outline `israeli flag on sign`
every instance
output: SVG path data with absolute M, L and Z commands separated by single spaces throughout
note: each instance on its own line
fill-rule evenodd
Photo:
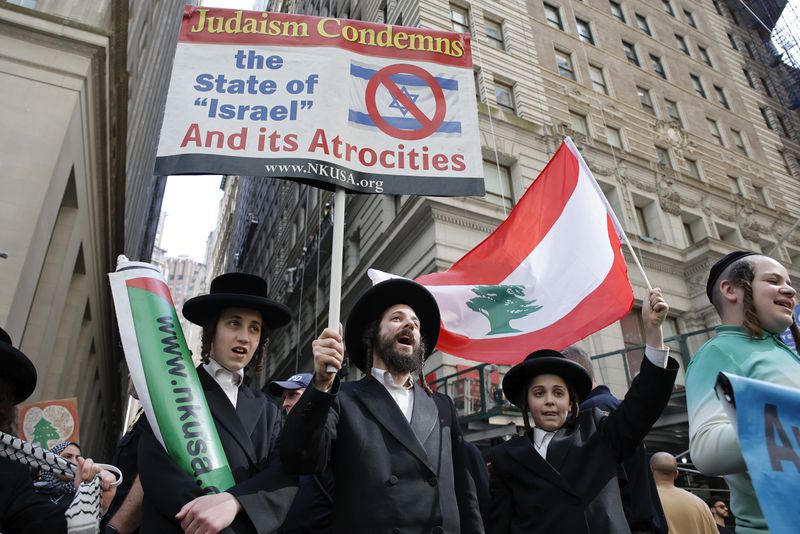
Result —
M 348 120 L 350 125 L 371 130 L 377 128 L 390 135 L 403 139 L 420 139 L 432 135 L 461 136 L 461 122 L 457 120 L 459 89 L 459 81 L 454 77 L 436 76 L 415 65 L 401 64 L 380 68 L 351 61 L 350 70 L 351 87 Z

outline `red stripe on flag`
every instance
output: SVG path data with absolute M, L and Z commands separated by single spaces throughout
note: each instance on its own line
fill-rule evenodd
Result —
M 146 277 L 141 277 L 139 278 L 134 278 L 126 281 L 127 287 L 134 287 L 142 289 L 158 295 L 162 297 L 169 302 L 171 306 L 174 306 L 168 286 L 164 282 L 154 278 Z
M 416 281 L 424 285 L 486 285 L 499 284 L 515 270 L 548 233 L 561 215 L 578 184 L 579 172 L 579 161 L 564 143 L 563 143 L 536 180 L 528 189 L 504 222 L 482 242 L 464 256 L 447 271 L 419 276 Z
M 633 294 L 627 275 L 627 265 L 622 254 L 620 244 L 611 216 L 607 217 L 609 238 L 614 254 L 614 260 L 610 270 L 604 281 L 569 313 L 558 321 L 542 329 L 527 334 L 491 339 L 472 339 L 462 335 L 449 332 L 442 326 L 436 348 L 444 352 L 477 361 L 496 364 L 515 364 L 535 350 L 546 348 L 560 350 L 602 329 L 630 311 L 633 305 Z

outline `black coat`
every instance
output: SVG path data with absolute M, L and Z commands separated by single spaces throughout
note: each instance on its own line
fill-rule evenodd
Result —
M 375 534 L 386 533 L 446 533 L 450 534 L 483 532 L 474 483 L 464 460 L 463 441 L 456 419 L 455 409 L 450 398 L 440 394 L 429 397 L 418 385 L 414 385 L 414 403 L 410 425 L 385 387 L 371 377 L 355 382 L 340 383 L 337 377 L 330 393 L 321 392 L 312 386 L 308 388 L 288 415 L 281 445 L 281 456 L 287 469 L 300 473 L 323 473 L 330 460 L 335 481 L 333 517 L 334 532 Z
M 281 419 L 278 408 L 262 392 L 246 387 L 240 387 L 235 409 L 221 388 L 203 368 L 199 367 L 197 371 L 236 485 L 226 491 L 236 497 L 243 509 L 226 532 L 263 534 L 276 531 L 283 522 L 297 490 L 297 479 L 285 473 L 279 460 L 279 438 L 281 430 Z M 183 505 L 203 494 L 191 477 L 172 460 L 158 441 L 146 421 L 142 420 L 139 450 L 139 474 L 144 494 L 141 532 L 145 534 L 182 533 L 179 521 L 173 519 Z
M 27 467 L 5 458 L 0 458 L 0 531 L 4 534 L 55 534 L 66 533 L 66 522 L 63 509 L 52 504 L 47 498 L 35 492 L 33 486 L 33 482 Z
M 629 533 L 618 486 L 617 466 L 622 459 L 633 454 L 659 416 L 669 400 L 678 368 L 677 361 L 670 359 L 666 370 L 657 367 L 645 359 L 639 375 L 633 382 L 624 400 L 616 411 L 607 414 L 597 409 L 581 411 L 575 420 L 558 430 L 548 445 L 546 461 L 535 451 L 530 434 L 514 438 L 492 449 L 491 507 L 488 524 L 490 533 L 548 533 L 557 532 L 573 534 Z
M 624 512 L 628 523 L 632 530 L 662 534 L 667 534 L 668 527 L 650 468 L 645 446 L 641 444 L 632 456 L 624 460 L 619 466 L 619 474 L 620 490 Z M 608 387 L 601 385 L 593 389 L 589 396 L 581 404 L 581 410 L 597 408 L 605 412 L 610 412 L 618 408 L 621 401 L 612 395 Z
M 299 479 L 299 489 L 284 523 L 279 530 L 280 534 L 329 534 L 333 533 L 332 520 L 334 485 L 332 471 L 329 469 L 319 475 L 301 475 Z

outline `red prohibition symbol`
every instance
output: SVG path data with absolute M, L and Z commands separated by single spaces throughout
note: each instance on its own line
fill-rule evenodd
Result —
M 404 140 L 418 140 L 427 137 L 439 129 L 443 122 L 446 111 L 446 104 L 443 90 L 434 77 L 425 70 L 417 66 L 409 64 L 396 64 L 382 68 L 373 75 L 367 85 L 365 93 L 365 100 L 368 113 L 380 130 L 393 137 Z M 417 119 L 421 125 L 419 129 L 406 130 L 390 125 L 380 114 L 377 108 L 376 99 L 377 90 L 381 85 L 385 87 L 397 101 Z M 398 86 L 390 77 L 396 74 L 408 74 L 416 76 L 424 81 L 433 93 L 436 109 L 433 117 L 429 118 Z

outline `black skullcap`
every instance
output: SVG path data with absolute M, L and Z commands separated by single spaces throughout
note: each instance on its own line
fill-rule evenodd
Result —
M 709 301 L 712 301 L 712 292 L 719 278 L 725 270 L 728 267 L 739 259 L 750 256 L 757 255 L 757 253 L 750 251 L 745 251 L 741 250 L 732 252 L 724 256 L 713 265 L 710 270 L 709 277 L 707 282 L 706 291 Z

